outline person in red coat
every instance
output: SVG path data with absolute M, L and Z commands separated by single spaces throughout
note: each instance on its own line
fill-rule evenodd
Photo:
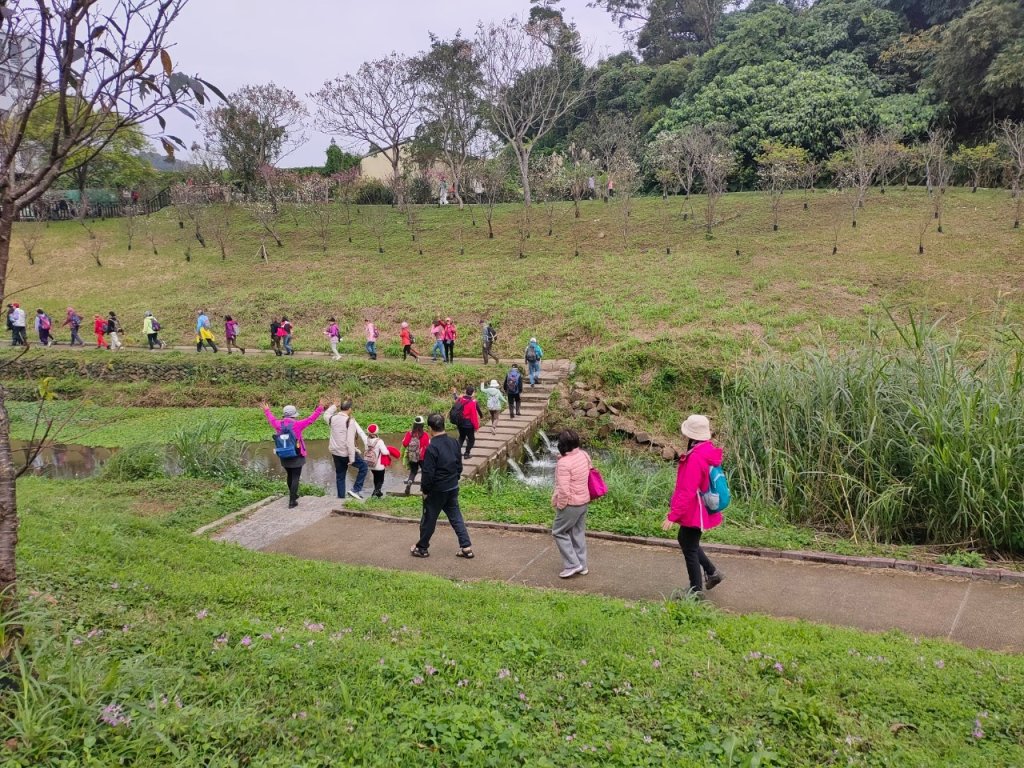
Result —
M 477 401 L 475 395 L 475 387 L 467 386 L 464 395 L 458 396 L 454 389 L 452 395 L 461 407 L 461 418 L 458 424 L 460 448 L 464 449 L 463 458 L 470 458 L 472 450 L 475 444 L 475 432 L 480 428 L 480 418 L 483 414 L 483 410 Z

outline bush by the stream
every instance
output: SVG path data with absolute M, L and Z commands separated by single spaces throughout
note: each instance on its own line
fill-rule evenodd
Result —
M 165 475 L 166 452 L 150 445 L 135 445 L 123 449 L 114 454 L 103 466 L 101 474 L 104 480 L 127 482 L 131 481 L 155 479 Z

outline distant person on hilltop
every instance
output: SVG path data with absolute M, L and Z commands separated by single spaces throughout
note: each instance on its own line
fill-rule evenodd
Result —
M 454 363 L 455 359 L 454 349 L 457 336 L 457 327 L 451 317 L 446 317 L 444 323 L 444 328 L 442 336 L 445 355 L 445 361 L 448 363 Z
M 488 358 L 492 358 L 496 364 L 500 363 L 498 357 L 492 353 L 493 344 L 497 341 L 497 333 L 490 321 L 482 321 L 482 344 L 483 362 L 485 366 L 488 362 Z
M 503 387 L 509 403 L 509 417 L 513 418 L 518 415 L 521 415 L 521 397 L 523 389 L 523 377 L 518 364 L 513 364 L 505 379 Z
M 538 383 L 540 383 L 541 361 L 543 357 L 543 351 L 535 337 L 532 337 L 527 346 L 524 355 L 525 362 L 527 363 L 530 386 L 532 388 Z
M 448 205 L 448 192 L 449 188 L 446 179 L 441 179 L 438 191 L 439 205 L 442 206 Z
M 65 321 L 62 323 L 62 327 L 70 327 L 71 337 L 70 346 L 84 346 L 84 343 L 80 336 L 80 330 L 82 318 L 73 308 L 69 306 L 67 308 Z
M 197 352 L 202 352 L 204 344 L 215 353 L 218 351 L 212 331 L 210 321 L 205 310 L 200 310 L 196 324 L 196 344 Z
M 379 330 L 373 321 L 368 317 L 364 319 L 365 325 L 366 343 L 365 347 L 370 360 L 377 360 L 377 341 L 379 337 Z
M 97 349 L 109 349 L 109 346 L 105 338 L 107 331 L 107 320 L 97 313 L 94 317 L 94 332 L 96 339 L 96 343 Z
M 239 325 L 231 315 L 224 315 L 225 336 L 227 348 L 227 353 L 231 354 L 232 348 L 237 348 L 243 356 L 247 351 L 238 345 L 237 340 L 239 329 Z
M 414 359 L 418 361 L 419 355 L 414 346 L 414 338 L 409 328 L 408 322 L 402 322 L 400 329 L 400 338 L 403 349 L 403 360 L 405 360 L 411 355 Z
M 431 431 L 431 438 L 423 458 L 421 486 L 424 495 L 423 500 L 419 539 L 411 550 L 411 556 L 419 558 L 429 557 L 429 547 L 440 513 L 444 512 L 456 534 L 459 546 L 456 556 L 467 559 L 475 558 L 468 532 L 459 507 L 459 484 L 463 468 L 458 442 L 446 434 L 444 416 L 436 413 L 429 416 L 428 425 Z

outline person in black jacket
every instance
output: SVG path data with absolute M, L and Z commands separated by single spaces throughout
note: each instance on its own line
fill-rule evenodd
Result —
M 474 557 L 468 532 L 459 507 L 459 484 L 463 467 L 459 443 L 446 434 L 444 416 L 436 413 L 429 416 L 427 422 L 432 434 L 421 468 L 421 489 L 424 495 L 419 540 L 411 550 L 412 557 L 428 558 L 430 541 L 435 530 L 439 515 L 443 510 L 457 536 L 459 545 L 458 557 L 470 559 Z

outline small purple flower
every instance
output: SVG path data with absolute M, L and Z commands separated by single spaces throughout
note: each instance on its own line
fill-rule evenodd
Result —
M 519 700 L 525 702 L 527 701 L 527 697 L 525 693 L 526 692 L 519 692 L 518 695 Z
M 292 714 L 292 719 L 306 720 L 308 716 L 306 711 L 301 711 Z
M 423 676 L 416 675 L 411 681 L 411 685 L 417 686 L 423 684 L 424 680 Z
M 127 624 L 126 624 L 122 626 L 122 632 L 124 633 L 128 633 L 131 629 L 131 625 Z
M 123 725 L 130 725 L 131 721 L 131 717 L 125 713 L 121 705 L 115 703 L 111 703 L 104 708 L 100 715 L 100 720 L 107 725 L 113 728 Z
M 273 634 L 269 633 L 262 633 L 260 636 L 261 639 L 266 640 L 272 640 L 273 638 Z
M 113 590 L 118 590 L 120 586 L 118 582 L 112 582 L 109 587 Z
M 182 700 L 179 696 L 175 695 L 174 702 L 177 709 L 181 709 L 183 708 L 183 704 Z
M 241 646 L 248 648 L 252 645 L 252 640 L 250 636 L 247 635 L 242 638 L 240 642 Z
M 586 659 L 582 659 L 579 661 L 579 665 L 583 667 L 587 666 L 588 663 Z
M 469 685 L 469 680 L 467 679 L 460 679 L 457 683 L 457 687 L 465 687 Z
M 381 666 L 385 665 L 386 661 L 385 662 L 385 658 L 381 657 L 380 659 L 379 657 L 378 664 Z
M 655 659 L 652 663 L 653 668 L 656 669 L 660 669 L 662 665 L 662 664 L 659 659 Z
M 103 630 L 98 628 L 94 628 L 87 633 L 87 639 L 91 639 L 102 636 L 104 634 Z
M 214 642 L 213 646 L 215 650 L 222 648 L 228 643 L 229 637 L 227 633 L 224 633 L 217 637 Z
M 984 738 L 984 732 L 982 728 L 980 719 L 975 719 L 974 724 L 974 728 L 972 732 L 972 735 L 975 740 L 979 740 Z
M 784 665 L 780 662 L 776 662 L 773 665 L 773 669 L 781 675 L 784 671 Z
M 498 679 L 503 680 L 509 677 L 511 674 L 510 670 L 506 668 L 501 668 L 498 673 Z
M 209 614 L 206 608 L 201 610 L 197 611 L 195 615 L 196 619 L 201 620 L 206 619 Z
M 390 617 L 386 614 L 381 616 L 381 622 L 385 624 L 389 623 Z
M 762 658 L 763 654 L 759 651 L 751 651 L 745 658 L 748 660 L 758 660 Z
M 313 623 L 307 622 L 304 626 L 308 631 L 313 632 L 322 632 L 324 629 L 324 625 L 321 623 Z
M 424 668 L 425 673 L 429 676 L 433 676 L 437 674 L 438 670 L 428 663 Z
M 938 669 L 943 669 L 945 668 L 945 664 L 944 660 L 940 659 L 938 659 L 934 661 L 934 666 Z
M 643 740 L 644 744 L 651 744 L 652 742 L 652 737 L 649 735 L 644 735 Z
M 80 637 L 75 637 L 72 642 L 73 646 L 78 646 L 82 645 L 83 641 Z
M 296 642 L 293 646 L 293 649 L 300 650 L 301 650 L 303 646 L 301 644 L 297 643 Z

